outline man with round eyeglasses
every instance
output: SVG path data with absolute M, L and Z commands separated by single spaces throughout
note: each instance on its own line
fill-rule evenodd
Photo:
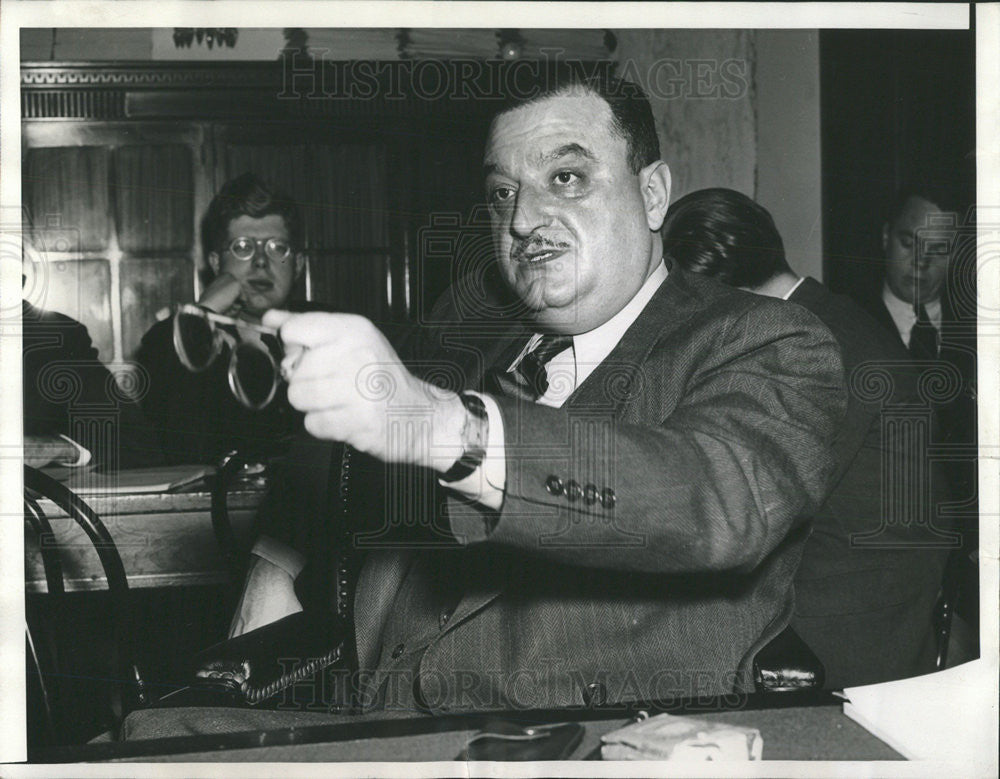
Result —
M 150 387 L 142 406 L 157 429 L 163 453 L 169 462 L 214 462 L 229 450 L 253 451 L 271 446 L 295 431 L 301 425 L 301 415 L 291 409 L 276 375 L 275 360 L 267 360 L 268 353 L 280 361 L 278 343 L 259 330 L 260 317 L 272 308 L 308 309 L 308 304 L 293 300 L 295 286 L 305 267 L 300 213 L 295 203 L 254 174 L 248 172 L 227 182 L 212 200 L 201 225 L 204 254 L 211 276 L 194 306 L 187 305 L 171 317 L 154 325 L 144 336 L 137 360 L 148 372 Z M 204 314 L 203 336 L 208 357 L 196 366 L 178 354 L 177 334 L 191 332 L 191 328 L 176 326 L 178 317 L 191 317 L 190 311 Z M 266 404 L 248 404 L 242 395 L 240 378 L 255 386 L 272 388 Z
M 293 245 L 286 217 L 279 213 L 269 213 L 256 217 L 246 213 L 229 220 L 225 235 L 219 235 L 214 249 L 207 254 L 207 260 L 215 277 L 200 296 L 198 304 L 214 311 L 244 319 L 256 321 L 268 310 L 285 304 L 304 266 L 304 255 L 293 250 Z M 237 181 L 250 180 L 246 177 L 240 177 Z

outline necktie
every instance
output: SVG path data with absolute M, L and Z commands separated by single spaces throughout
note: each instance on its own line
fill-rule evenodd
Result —
M 494 369 L 489 370 L 484 379 L 484 391 L 524 400 L 536 401 L 546 393 L 549 383 L 546 365 L 553 357 L 572 345 L 572 336 L 566 335 L 544 334 L 534 349 L 509 371 Z
M 910 331 L 909 352 L 914 359 L 925 360 L 936 360 L 938 356 L 937 330 L 930 321 L 924 306 L 919 305 L 914 308 L 918 318 Z

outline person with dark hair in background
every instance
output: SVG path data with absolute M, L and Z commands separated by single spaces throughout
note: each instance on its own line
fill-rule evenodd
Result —
M 238 342 L 256 344 L 280 360 L 278 343 L 255 328 L 264 313 L 273 308 L 307 310 L 311 306 L 291 299 L 294 286 L 304 270 L 302 223 L 298 205 L 250 172 L 229 180 L 212 200 L 202 223 L 202 241 L 211 278 L 195 305 L 205 312 L 230 317 L 238 323 L 222 328 Z M 213 363 L 198 373 L 182 364 L 175 347 L 175 315 L 157 323 L 144 335 L 136 360 L 149 373 L 150 386 L 142 407 L 156 428 L 165 457 L 169 463 L 211 463 L 232 449 L 256 451 L 296 432 L 302 417 L 288 406 L 283 385 L 275 381 L 275 397 L 260 410 L 251 410 L 236 397 L 231 374 L 232 342 L 226 341 Z M 261 376 L 259 382 L 271 382 L 271 375 Z
M 139 407 L 117 387 L 114 376 L 101 361 L 87 329 L 82 323 L 60 313 L 38 309 L 26 300 L 22 302 L 22 370 L 24 455 L 26 464 L 37 467 L 55 464 L 70 467 L 94 466 L 108 470 L 153 466 L 163 462 L 158 448 L 150 438 L 150 429 Z
M 881 324 L 895 334 L 915 359 L 932 360 L 939 358 L 944 296 L 951 257 L 947 245 L 941 242 L 920 242 L 919 230 L 934 230 L 935 219 L 939 228 L 945 214 L 936 202 L 926 195 L 907 190 L 901 194 L 893 205 L 881 233 L 882 249 L 885 254 L 884 279 L 878 300 L 872 299 L 867 307 Z
M 698 190 L 677 201 L 668 211 L 664 228 L 665 253 L 668 263 L 762 295 L 788 300 L 811 311 L 831 330 L 841 349 L 849 390 L 847 411 L 833 445 L 838 465 L 831 492 L 813 517 L 815 523 L 795 579 L 795 611 L 791 624 L 824 663 L 827 687 L 836 688 L 872 683 L 934 671 L 935 657 L 934 608 L 941 584 L 948 538 L 936 532 L 935 508 L 942 497 L 943 476 L 936 464 L 929 462 L 930 490 L 922 495 L 917 459 L 927 455 L 910 449 L 902 438 L 884 433 L 882 410 L 885 405 L 921 407 L 917 393 L 916 374 L 901 346 L 849 298 L 834 294 L 813 278 L 798 276 L 787 263 L 781 238 L 770 214 L 752 199 L 730 189 Z M 892 496 L 915 496 L 918 514 L 890 520 L 882 506 L 891 490 Z M 876 400 L 863 397 L 866 374 L 869 380 L 888 378 L 891 395 Z M 884 465 L 898 482 L 883 483 Z

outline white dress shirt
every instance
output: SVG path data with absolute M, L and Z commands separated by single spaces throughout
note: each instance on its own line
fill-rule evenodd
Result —
M 912 303 L 907 303 L 894 295 L 886 283 L 883 287 L 882 299 L 895 324 L 904 345 L 909 346 L 910 334 L 917 317 Z M 942 323 L 942 308 L 940 298 L 925 303 L 925 308 L 930 322 L 940 334 Z
M 662 261 L 647 279 L 631 301 L 609 320 L 591 331 L 573 336 L 573 345 L 552 357 L 546 365 L 546 373 L 549 383 L 547 391 L 535 402 L 552 407 L 561 407 L 573 393 L 609 355 L 646 306 L 668 275 L 667 267 Z M 443 485 L 496 511 L 502 506 L 506 475 L 506 465 L 503 422 L 499 407 L 489 395 L 482 395 L 487 412 L 489 429 L 486 453 L 482 466 L 463 480 Z M 508 369 L 515 367 L 535 347 L 542 336 L 536 333 Z

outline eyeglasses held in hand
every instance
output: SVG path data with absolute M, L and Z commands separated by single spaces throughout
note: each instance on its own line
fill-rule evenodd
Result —
M 228 383 L 233 396 L 245 407 L 252 410 L 260 410 L 266 407 L 274 398 L 281 376 L 278 366 L 269 350 L 262 343 L 241 340 L 218 325 L 228 325 L 278 337 L 278 333 L 275 329 L 218 314 L 193 304 L 182 304 L 176 307 L 173 328 L 174 349 L 184 367 L 197 374 L 208 369 L 221 353 L 224 345 L 229 347 Z
M 284 262 L 292 252 L 291 244 L 285 240 L 273 237 L 265 239 L 261 239 L 245 236 L 241 236 L 233 239 L 228 246 L 228 250 L 233 257 L 241 261 L 247 262 L 254 258 L 258 250 L 262 248 L 266 257 L 273 262 Z

